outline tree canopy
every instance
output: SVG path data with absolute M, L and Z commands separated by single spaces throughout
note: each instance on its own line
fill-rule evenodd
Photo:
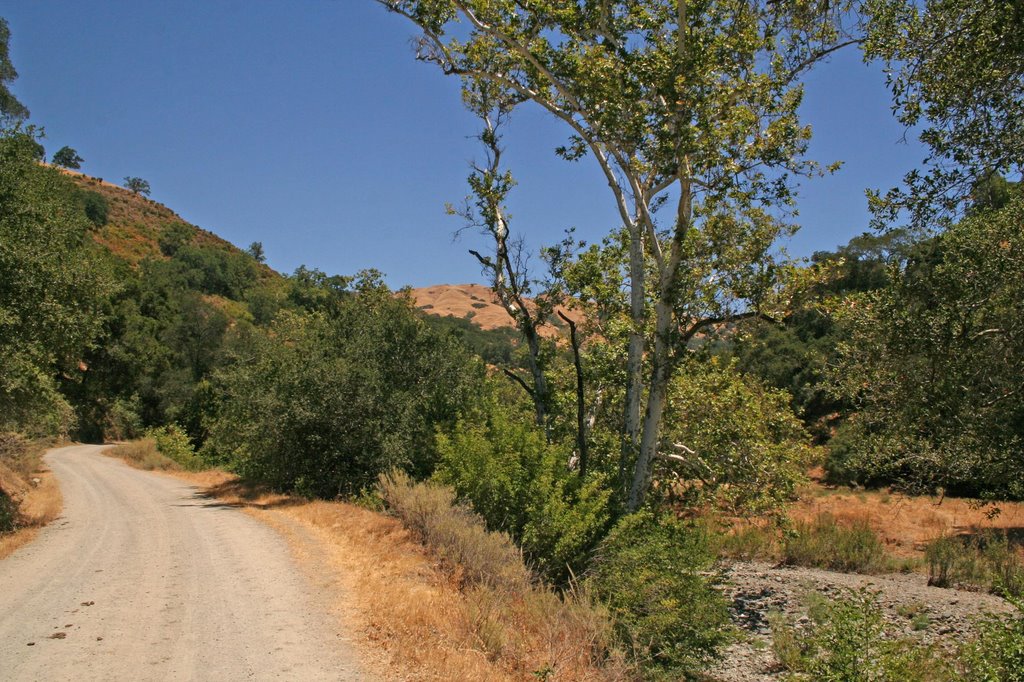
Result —
M 930 152 L 923 169 L 908 172 L 904 188 L 873 196 L 874 206 L 882 223 L 891 223 L 901 209 L 908 209 L 910 219 L 921 228 L 927 226 L 934 218 L 956 216 L 970 200 L 975 184 L 993 175 L 1020 174 L 1024 160 L 1024 3 L 1014 0 L 866 0 L 865 7 L 869 28 L 865 50 L 866 58 L 884 60 L 896 117 L 910 129 L 916 129 Z
M 131 176 L 126 176 L 124 179 L 124 186 L 136 194 L 149 196 L 151 190 L 149 182 L 139 177 Z
M 0 17 L 0 123 L 10 124 L 9 123 L 29 118 L 29 110 L 9 91 L 9 84 L 18 78 L 18 74 L 10 58 L 9 46 L 10 38 L 10 30 L 6 19 Z

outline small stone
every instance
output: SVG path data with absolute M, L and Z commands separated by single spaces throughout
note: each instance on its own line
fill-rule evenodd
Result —
M 29 642 L 28 641 L 27 646 L 35 646 L 35 642 Z
M 67 635 L 66 634 L 65 632 L 57 632 L 52 634 L 49 638 L 52 639 L 65 639 Z

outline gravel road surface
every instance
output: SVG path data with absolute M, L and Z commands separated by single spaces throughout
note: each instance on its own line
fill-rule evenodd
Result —
M 139 471 L 99 454 L 103 446 L 82 445 L 51 450 L 45 458 L 59 481 L 64 498 L 64 514 L 41 532 L 37 539 L 0 563 L 0 680 L 361 680 L 353 650 L 313 587 L 292 559 L 286 542 L 273 530 L 245 514 L 200 495 L 195 488 L 165 476 Z

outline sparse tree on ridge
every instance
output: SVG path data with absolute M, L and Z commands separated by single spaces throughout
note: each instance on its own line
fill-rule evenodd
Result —
M 149 182 L 141 178 L 133 176 L 126 176 L 124 179 L 124 186 L 135 194 L 149 196 L 151 191 Z
M 266 261 L 266 257 L 262 243 L 258 241 L 254 241 L 247 247 L 246 251 L 256 262 L 263 263 Z
M 52 164 L 70 169 L 80 169 L 81 165 L 85 160 L 78 155 L 76 150 L 68 146 L 64 146 L 55 152 L 51 160 Z

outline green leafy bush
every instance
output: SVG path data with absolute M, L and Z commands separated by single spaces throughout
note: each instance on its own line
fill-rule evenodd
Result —
M 606 602 L 615 620 L 617 635 L 634 660 L 650 678 L 677 679 L 680 675 L 693 676 L 719 655 L 719 649 L 731 639 L 728 610 L 724 598 L 714 587 L 713 569 L 715 560 L 707 530 L 667 517 L 657 517 L 649 512 L 640 512 L 621 519 L 598 549 L 586 583 L 597 596 Z
M 98 192 L 87 190 L 80 190 L 79 195 L 85 214 L 94 227 L 102 227 L 108 223 L 109 204 L 106 198 Z
M 2 490 L 0 490 L 0 533 L 10 532 L 16 529 L 18 516 L 18 508 L 14 501 Z
M 460 499 L 468 501 L 486 521 L 489 528 L 507 532 L 520 544 L 530 564 L 550 581 L 564 585 L 572 574 L 582 572 L 594 547 L 608 528 L 610 489 L 598 474 L 582 480 L 568 466 L 571 450 L 569 446 L 547 443 L 543 431 L 534 425 L 530 416 L 485 397 L 487 417 L 482 423 L 460 422 L 450 433 L 438 435 L 438 450 L 442 458 L 435 477 L 454 488 Z
M 925 550 L 925 556 L 929 569 L 929 584 L 941 587 L 960 585 L 980 587 L 994 591 L 1020 597 L 1024 594 L 1024 565 L 1005 532 L 991 531 L 970 537 L 944 536 L 930 543 Z
M 1024 682 L 1024 601 L 1010 598 L 1011 603 L 1017 608 L 1017 613 L 1010 617 L 1001 617 L 991 616 L 981 619 L 977 624 L 977 636 L 962 649 L 960 656 L 962 663 L 961 679 L 965 682 Z
M 830 513 L 819 514 L 811 523 L 798 522 L 785 538 L 782 549 L 784 562 L 792 565 L 811 566 L 841 571 L 864 572 L 874 572 L 889 569 L 892 563 L 885 551 L 883 543 L 865 521 L 855 521 L 848 525 L 840 524 Z
M 375 484 L 379 474 L 397 467 L 419 478 L 431 475 L 438 460 L 435 431 L 452 429 L 457 417 L 476 394 L 483 369 L 451 338 L 434 332 L 415 316 L 410 299 L 396 295 L 377 281 L 360 281 L 356 289 L 334 299 L 323 312 L 299 314 L 282 310 L 267 333 L 257 329 L 243 330 L 231 352 L 230 364 L 214 378 L 214 390 L 222 399 L 203 451 L 209 461 L 224 461 L 240 474 L 282 490 L 323 497 L 357 494 Z
M 682 492 L 685 500 L 694 507 L 710 502 L 717 508 L 744 515 L 777 514 L 794 495 L 797 484 L 804 480 L 803 473 L 812 455 L 808 434 L 790 407 L 790 396 L 784 391 L 768 388 L 754 378 L 740 374 L 734 363 L 722 363 L 713 358 L 706 362 L 687 362 L 671 385 L 665 420 L 665 443 L 680 444 L 680 460 L 659 460 L 659 466 L 671 468 L 679 485 L 663 487 L 665 491 Z
M 196 454 L 192 444 L 184 430 L 175 424 L 149 429 L 146 435 L 155 442 L 157 450 L 166 457 L 172 460 L 186 470 L 194 471 L 202 469 L 204 465 L 202 460 Z

